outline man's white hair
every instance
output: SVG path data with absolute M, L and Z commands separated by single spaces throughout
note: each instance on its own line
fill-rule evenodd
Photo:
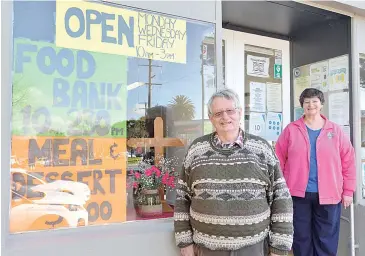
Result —
M 208 105 L 208 115 L 211 115 L 212 113 L 212 104 L 214 99 L 218 97 L 224 98 L 230 100 L 232 100 L 234 103 L 235 108 L 237 108 L 241 109 L 241 104 L 238 96 L 236 92 L 230 89 L 222 89 L 222 90 L 215 92 L 210 98 L 207 105 Z

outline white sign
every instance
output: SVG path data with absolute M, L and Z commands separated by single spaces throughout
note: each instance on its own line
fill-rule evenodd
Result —
M 266 83 L 250 82 L 250 110 L 252 111 L 261 112 L 265 112 L 266 110 Z
M 344 126 L 341 126 L 341 127 L 343 130 L 345 135 L 347 135 L 350 140 L 350 133 L 351 135 L 350 126 L 348 125 Z
M 365 99 L 364 101 L 365 97 L 365 88 L 361 87 L 360 88 L 360 100 L 361 98 L 360 103 L 360 110 L 365 110 Z
M 281 133 L 282 127 L 282 114 L 280 113 L 267 112 L 266 127 L 266 140 L 271 141 L 277 141 L 278 138 Z
M 329 120 L 338 124 L 339 125 L 349 125 L 349 96 L 348 92 L 340 92 L 338 93 L 331 93 L 329 96 Z
M 276 112 L 282 112 L 282 91 L 281 84 L 277 83 L 266 83 L 266 87 L 267 97 L 266 95 L 267 103 L 267 111 Z
M 324 62 L 316 63 L 310 66 L 310 84 L 312 88 L 315 88 L 320 90 L 323 92 L 327 92 L 328 90 L 328 85 L 327 81 L 328 75 L 328 60 Z
M 278 50 L 275 50 L 275 64 L 280 65 L 282 65 L 282 51 Z
M 146 113 L 146 108 L 145 104 L 141 104 L 137 103 L 133 109 L 133 112 L 140 115 L 145 115 Z
M 269 62 L 270 62 L 269 58 L 264 57 L 260 57 L 251 55 L 247 55 L 247 75 L 258 77 L 262 77 L 267 78 L 269 77 Z
M 329 90 L 333 91 L 336 90 L 340 90 L 347 89 L 348 87 L 349 75 L 348 64 L 348 56 L 346 55 L 347 56 L 343 56 L 329 60 L 329 75 L 328 79 L 329 83 Z
M 299 76 L 301 77 L 294 78 L 294 107 L 301 107 L 300 105 L 299 98 L 301 94 L 306 88 L 310 88 L 310 76 Z
M 265 138 L 265 130 L 266 129 L 265 124 L 265 120 L 266 114 L 264 113 L 255 113 L 251 112 L 250 114 L 249 125 L 249 133 Z

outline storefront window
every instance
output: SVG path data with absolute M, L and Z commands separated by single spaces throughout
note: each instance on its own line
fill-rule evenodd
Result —
M 14 1 L 14 53 L 13 66 L 11 188 L 10 227 L 11 233 L 115 223 L 130 221 L 172 217 L 175 193 L 176 176 L 180 169 L 181 162 L 191 141 L 197 137 L 212 131 L 207 115 L 206 104 L 211 94 L 216 91 L 215 76 L 214 25 L 98 2 L 40 1 Z

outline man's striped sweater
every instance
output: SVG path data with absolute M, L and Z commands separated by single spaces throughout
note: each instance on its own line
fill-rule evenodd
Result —
M 293 236 L 292 211 L 292 203 L 290 194 L 280 169 L 278 161 L 271 147 L 266 141 L 259 137 L 243 133 L 243 146 L 224 149 L 219 147 L 213 142 L 215 133 L 213 133 L 196 139 L 191 145 L 185 158 L 177 189 L 177 194 L 174 217 L 175 221 L 175 234 L 177 246 L 184 247 L 194 243 L 212 250 L 235 250 L 258 243 L 268 238 L 271 252 L 281 255 L 286 255 L 291 249 Z

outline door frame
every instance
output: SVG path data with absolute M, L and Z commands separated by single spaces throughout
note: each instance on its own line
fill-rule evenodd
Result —
M 242 32 L 225 29 L 222 30 L 222 38 L 225 42 L 225 86 L 236 91 L 238 94 L 242 105 L 245 106 L 245 93 L 244 89 L 245 79 L 245 74 L 244 70 L 245 62 L 244 56 L 245 52 L 245 44 L 274 49 L 282 51 L 282 95 L 283 107 L 282 105 L 283 113 L 283 129 L 291 122 L 291 106 L 290 61 L 290 41 L 273 38 Z M 244 113 L 241 119 L 242 128 L 245 129 L 244 124 Z

